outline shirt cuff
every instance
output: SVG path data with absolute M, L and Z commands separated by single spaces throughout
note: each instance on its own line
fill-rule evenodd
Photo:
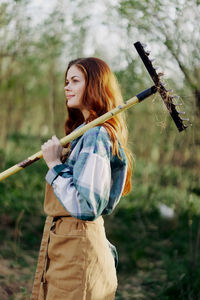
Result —
M 60 164 L 58 165 L 57 165 L 50 169 L 49 170 L 47 173 L 45 178 L 47 182 L 51 185 L 52 185 L 53 181 L 58 177 L 60 172 L 67 167 L 66 166 L 65 164 Z

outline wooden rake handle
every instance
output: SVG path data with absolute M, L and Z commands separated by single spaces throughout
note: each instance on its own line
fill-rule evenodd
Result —
M 140 102 L 155 93 L 156 93 L 157 89 L 155 86 L 151 86 L 153 87 L 147 89 L 128 100 L 124 103 L 120 105 L 112 110 L 97 118 L 96 119 L 80 128 L 66 136 L 61 139 L 60 140 L 60 141 L 63 146 L 82 135 L 88 130 L 103 123 L 112 118 L 116 115 Z M 1 173 L 0 174 L 0 181 L 1 181 L 10 176 L 14 174 L 35 162 L 41 158 L 43 157 L 42 151 L 39 151 L 26 159 L 6 170 Z

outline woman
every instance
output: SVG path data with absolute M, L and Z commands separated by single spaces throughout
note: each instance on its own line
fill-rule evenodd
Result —
M 47 215 L 54 217 L 54 221 L 50 231 L 46 264 L 43 276 L 43 282 L 38 299 L 55 300 L 71 300 L 97 300 L 114 299 L 117 286 L 116 270 L 117 256 L 115 247 L 110 244 L 106 238 L 102 215 L 110 214 L 120 199 L 121 195 L 127 194 L 131 187 L 131 164 L 130 155 L 127 145 L 127 130 L 123 115 L 119 114 L 101 125 L 91 129 L 68 145 L 68 158 L 63 154 L 63 149 L 56 135 L 42 146 L 43 156 L 49 168 L 46 178 L 47 182 L 44 209 Z M 65 126 L 66 135 L 122 103 L 122 97 L 115 77 L 105 62 L 97 58 L 90 57 L 71 61 L 68 66 L 65 77 L 65 92 L 67 100 L 68 117 Z

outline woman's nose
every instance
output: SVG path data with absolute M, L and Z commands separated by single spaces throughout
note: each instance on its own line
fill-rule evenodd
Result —
M 70 90 L 69 84 L 65 86 L 64 89 L 65 91 Z

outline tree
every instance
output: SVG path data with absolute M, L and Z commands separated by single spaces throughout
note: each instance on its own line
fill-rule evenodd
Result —
M 0 112 L 1 128 L 0 145 L 5 147 L 9 134 L 12 132 L 23 134 L 51 134 L 55 133 L 59 135 L 64 135 L 65 106 L 64 89 L 64 73 L 66 69 L 67 62 L 74 57 L 83 55 L 87 28 L 87 17 L 86 8 L 83 15 L 77 8 L 81 1 L 77 0 L 72 3 L 68 1 L 54 1 L 50 11 L 39 19 L 35 20 L 35 13 L 37 13 L 37 9 L 33 10 L 29 7 L 30 3 L 25 0 L 20 0 L 16 1 L 3 1 L 0 5 L 0 88 L 0 102 L 1 108 Z
M 200 80 L 200 38 L 200 24 L 199 20 L 200 10 L 200 6 L 199 2 L 194 0 L 190 1 L 184 0 L 167 0 L 163 1 L 157 0 L 153 1 L 151 0 L 141 1 L 137 0 L 133 1 L 127 0 L 119 0 L 117 8 L 122 21 L 129 36 L 142 36 L 144 41 L 151 41 L 159 50 L 160 55 L 165 58 L 165 61 L 173 60 L 174 64 L 178 65 L 180 70 L 184 76 L 188 89 L 191 90 L 196 102 L 197 111 L 200 112 L 200 88 L 199 84 Z M 170 53 L 171 57 L 166 53 Z M 123 22 L 124 19 L 127 22 Z

